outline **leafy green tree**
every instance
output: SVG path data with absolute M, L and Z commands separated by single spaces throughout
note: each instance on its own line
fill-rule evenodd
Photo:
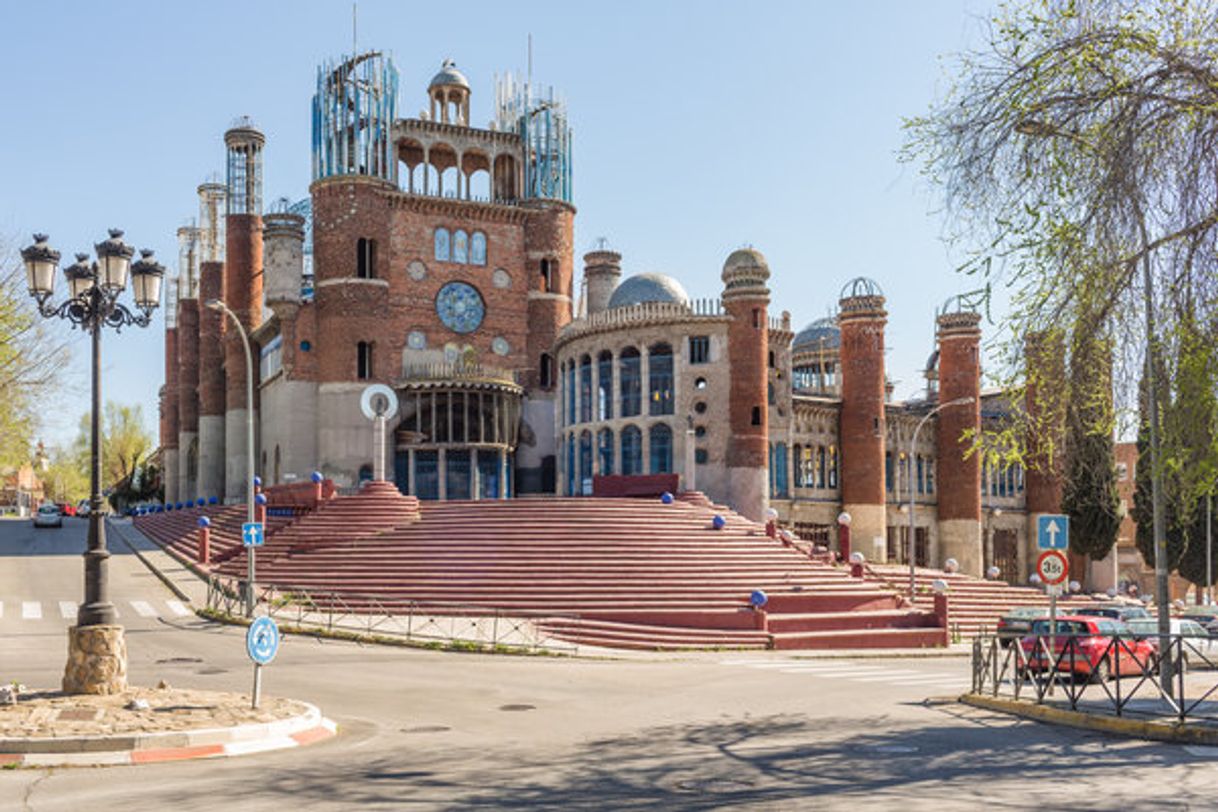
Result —
M 1062 502 L 1064 511 L 1070 518 L 1070 546 L 1073 551 L 1099 561 L 1107 556 L 1116 542 L 1121 520 L 1115 463 L 1114 422 L 1110 373 L 1105 371 L 1111 368 L 1111 342 L 1085 334 L 1075 337 L 1070 370 L 1070 399 L 1067 405 L 1067 453 Z
M 138 470 L 141 462 L 153 449 L 154 445 L 152 437 L 144 426 L 142 407 L 138 405 L 124 405 L 108 400 L 103 410 L 101 423 L 102 487 L 109 488 L 131 478 Z M 74 445 L 74 453 L 87 478 L 89 474 L 90 445 L 91 439 L 90 413 L 81 416 L 80 430 Z
M 1135 490 L 1131 515 L 1136 524 L 1135 545 L 1148 567 L 1156 566 L 1153 535 L 1153 509 L 1151 497 L 1151 466 L 1149 438 L 1149 416 L 1145 382 L 1140 385 L 1139 401 L 1140 405 L 1136 448 L 1138 453 L 1135 474 Z M 1164 490 L 1167 566 L 1168 572 L 1176 569 L 1185 551 L 1186 539 L 1179 525 L 1175 508 L 1177 501 L 1173 496 L 1177 490 L 1175 477 L 1164 475 L 1162 482 Z

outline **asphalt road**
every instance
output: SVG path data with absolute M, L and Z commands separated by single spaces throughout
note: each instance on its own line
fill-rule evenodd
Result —
M 117 768 L 0 771 L 0 810 L 202 810 L 625 809 L 874 809 L 1209 809 L 1218 790 L 1217 750 L 1121 740 L 1024 722 L 934 699 L 960 692 L 968 679 L 966 659 L 809 659 L 782 653 L 718 653 L 613 660 L 452 654 L 287 637 L 277 660 L 264 671 L 264 691 L 312 701 L 341 726 L 338 738 L 306 748 L 223 760 Z M 149 617 L 127 612 L 131 681 L 149 685 L 162 678 L 177 686 L 248 692 L 252 671 L 244 655 L 242 631 L 170 614 Z M 48 536 L 22 547 L 10 523 L 0 522 L 0 596 L 20 585 L 22 601 L 49 602 L 80 579 L 80 557 L 53 552 L 59 541 Z M 7 607 L 0 631 L 0 677 L 42 686 L 58 684 L 67 642 L 61 628 L 18 634 Z M 115 555 L 112 566 L 119 605 L 173 598 L 158 581 L 140 576 L 135 556 Z

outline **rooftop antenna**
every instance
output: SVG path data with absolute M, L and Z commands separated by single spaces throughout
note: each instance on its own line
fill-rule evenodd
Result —
M 527 82 L 529 87 L 531 88 L 533 68 L 533 59 L 532 36 L 529 32 L 528 37 L 527 66 Z
M 353 45 L 352 50 L 352 57 L 358 56 L 357 41 L 357 2 L 352 2 L 352 41 Z

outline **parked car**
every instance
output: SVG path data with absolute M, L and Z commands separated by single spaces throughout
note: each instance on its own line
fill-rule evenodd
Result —
M 76 507 L 70 503 L 57 503 L 56 505 L 60 511 L 61 515 L 67 517 L 71 517 L 76 515 Z
M 1008 647 L 1014 642 L 1022 638 L 1028 634 L 1033 620 L 1048 617 L 1048 609 L 1044 607 L 1015 607 L 999 618 L 996 629 L 996 635 L 1002 647 Z
M 1065 652 L 1056 666 L 1057 671 L 1102 682 L 1115 675 L 1141 675 L 1154 660 L 1155 651 L 1147 640 L 1135 638 L 1124 623 L 1100 616 L 1085 616 L 1076 614 L 1060 617 L 1056 620 L 1053 659 Z M 1053 667 L 1046 655 L 1050 630 L 1050 619 L 1033 620 L 1029 635 L 1020 643 L 1027 658 L 1027 670 L 1035 675 L 1042 675 Z M 1115 638 L 1125 637 L 1123 645 L 1112 645 Z M 1047 641 L 1042 645 L 1039 641 L 1043 638 Z
M 80 517 L 89 517 L 91 510 L 90 504 L 88 499 L 84 499 L 79 502 L 76 515 Z
M 1218 640 L 1213 639 L 1208 631 L 1199 622 L 1182 618 L 1174 618 L 1169 622 L 1172 635 L 1182 635 L 1184 639 L 1181 651 L 1185 668 L 1218 667 Z M 1146 640 L 1157 653 L 1160 645 L 1157 618 L 1131 620 L 1127 625 L 1130 631 L 1136 638 Z
M 1135 619 L 1148 618 L 1152 617 L 1151 613 L 1145 607 L 1118 603 L 1098 604 L 1074 609 L 1072 614 L 1082 616 L 1103 617 L 1124 622 Z
M 53 504 L 48 503 L 40 506 L 32 519 L 34 528 L 51 527 L 63 527 L 62 515 L 58 507 Z

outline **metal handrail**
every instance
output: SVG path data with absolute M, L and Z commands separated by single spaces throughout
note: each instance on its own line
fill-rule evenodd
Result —
M 1197 645 L 1198 637 L 1179 634 L 1147 637 L 1160 643 L 1148 653 L 1139 650 L 1132 636 L 1056 633 L 1057 651 L 1050 649 L 1050 635 L 1028 635 L 1004 648 L 997 636 L 982 636 L 973 640 L 971 693 L 1020 699 L 1030 690 L 1035 704 L 1055 703 L 1054 689 L 1060 686 L 1066 706 L 1077 712 L 1084 701 L 1099 699 L 1085 706 L 1088 711 L 1109 711 L 1118 717 L 1134 713 L 1173 717 L 1181 724 L 1191 719 L 1218 723 L 1218 708 L 1203 706 L 1218 690 L 1218 657 L 1210 657 Z M 1202 667 L 1216 670 L 1211 680 L 1200 685 L 1186 683 L 1186 671 Z M 1082 648 L 1081 640 L 1103 636 L 1108 640 L 1101 650 Z M 1172 668 L 1170 682 L 1161 679 L 1162 665 L 1188 662 L 1188 668 Z M 1158 712 L 1130 704 L 1135 699 L 1157 699 Z M 1127 674 L 1121 663 L 1137 665 Z
M 268 615 L 298 628 L 381 636 L 425 643 L 538 652 L 577 653 L 579 644 L 554 637 L 546 628 L 550 624 L 561 623 L 566 634 L 578 633 L 581 619 L 577 613 L 506 609 L 479 605 L 389 598 L 385 596 L 259 583 L 255 600 Z M 244 613 L 243 592 L 244 582 L 213 575 L 208 578 L 207 609 L 223 614 L 240 615 Z

